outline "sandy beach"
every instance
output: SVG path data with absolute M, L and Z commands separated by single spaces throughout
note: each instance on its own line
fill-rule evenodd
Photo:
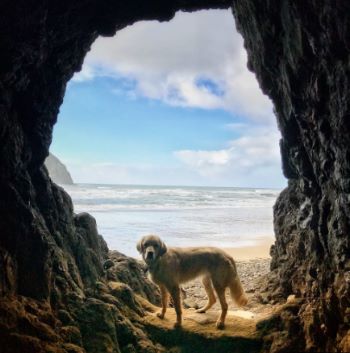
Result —
M 244 260 L 261 259 L 265 259 L 270 258 L 270 246 L 274 243 L 274 239 L 267 236 L 264 240 L 258 241 L 255 245 L 243 247 L 229 248 L 223 248 L 223 250 L 232 256 L 236 260 Z

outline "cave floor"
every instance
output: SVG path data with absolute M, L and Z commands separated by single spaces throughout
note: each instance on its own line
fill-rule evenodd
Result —
M 261 336 L 261 332 L 257 328 L 257 323 L 269 320 L 274 314 L 280 310 L 281 305 L 262 304 L 255 301 L 253 294 L 249 294 L 251 302 L 248 307 L 243 309 L 235 307 L 230 302 L 224 330 L 218 330 L 215 325 L 217 319 L 221 311 L 215 307 L 202 314 L 196 313 L 194 308 L 183 309 L 183 320 L 182 329 L 174 328 L 174 324 L 176 320 L 176 315 L 173 308 L 168 308 L 165 318 L 161 319 L 156 316 L 156 312 L 160 309 L 151 305 L 147 307 L 147 314 L 143 319 L 143 324 L 151 338 L 168 348 L 167 352 L 177 352 L 181 353 L 194 352 L 213 352 L 252 353 L 261 351 L 263 343 Z

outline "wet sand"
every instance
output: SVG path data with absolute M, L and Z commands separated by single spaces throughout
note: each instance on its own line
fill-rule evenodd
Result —
M 262 259 L 266 259 L 270 258 L 270 247 L 274 242 L 274 238 L 267 238 L 260 241 L 255 245 L 245 247 L 229 248 L 223 248 L 223 250 L 232 256 L 236 260 L 241 260 Z

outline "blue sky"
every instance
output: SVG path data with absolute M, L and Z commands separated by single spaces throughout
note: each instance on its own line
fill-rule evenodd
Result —
M 121 31 L 113 38 L 99 38 L 86 58 L 82 71 L 75 76 L 68 86 L 55 129 L 51 151 L 66 164 L 76 182 L 94 183 L 228 186 L 281 187 L 286 183 L 281 173 L 278 143 L 279 137 L 270 101 L 262 95 L 254 76 L 246 68 L 246 56 L 240 36 L 235 32 L 232 14 L 228 11 L 201 11 L 196 13 L 178 13 L 173 21 L 161 24 L 155 21 L 138 23 Z

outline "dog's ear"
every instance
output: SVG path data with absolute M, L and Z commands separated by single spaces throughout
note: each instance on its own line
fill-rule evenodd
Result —
M 160 245 L 160 249 L 159 254 L 160 256 L 166 253 L 167 251 L 167 247 L 163 241 L 161 241 Z
M 140 242 L 138 242 L 136 247 L 139 253 L 142 253 L 143 251 L 143 238 L 138 241 Z

